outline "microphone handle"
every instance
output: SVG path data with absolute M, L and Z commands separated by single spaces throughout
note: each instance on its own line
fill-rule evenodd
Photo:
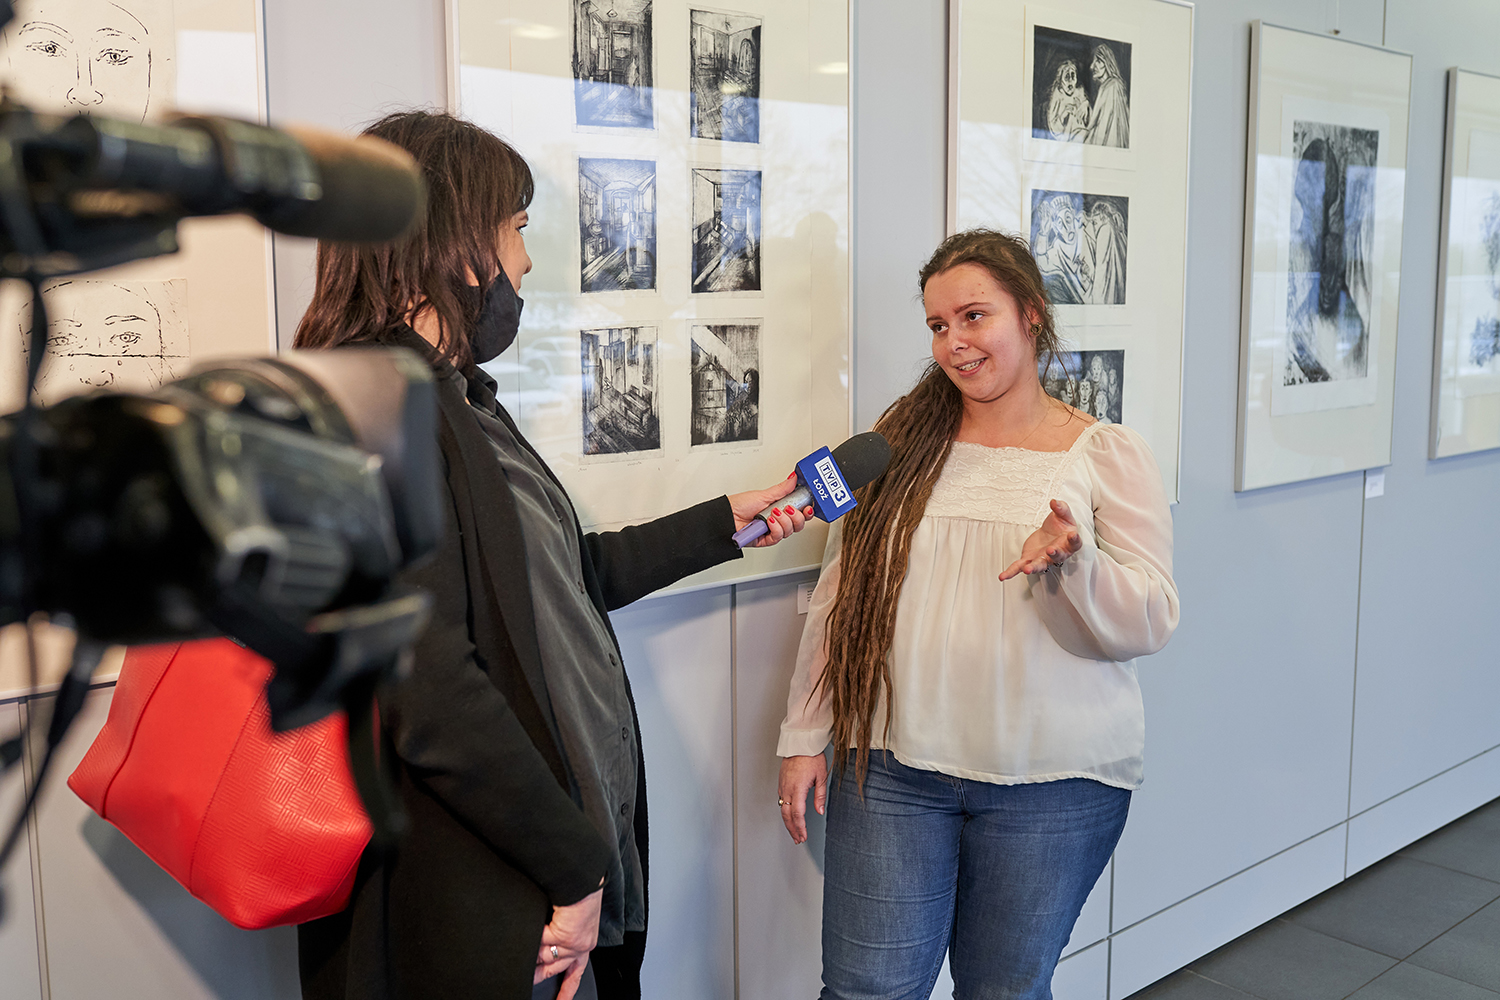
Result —
M 732 538 L 741 549 L 748 546 L 770 531 L 767 522 L 757 516 L 749 522 L 746 527 L 734 533 Z
M 739 530 L 733 535 L 733 539 L 742 549 L 768 533 L 769 529 L 767 518 L 777 510 L 790 506 L 800 509 L 810 504 L 812 497 L 810 489 L 805 485 L 800 485 L 789 494 L 758 513 L 745 528 Z

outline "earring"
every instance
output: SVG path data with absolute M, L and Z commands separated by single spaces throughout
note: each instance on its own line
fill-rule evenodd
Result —
M 1033 338 L 1038 336 L 1042 330 L 1040 323 L 1033 323 L 1030 328 L 1030 334 Z

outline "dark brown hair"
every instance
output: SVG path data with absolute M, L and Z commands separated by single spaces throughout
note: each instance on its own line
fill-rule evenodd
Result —
M 294 342 L 298 348 L 324 348 L 373 339 L 407 321 L 414 311 L 433 310 L 439 322 L 439 353 L 460 370 L 473 362 L 469 334 L 477 321 L 479 304 L 463 290 L 477 276 L 481 282 L 497 273 L 497 240 L 500 227 L 529 205 L 534 193 L 534 179 L 524 159 L 509 144 L 478 126 L 448 114 L 414 110 L 391 114 L 365 129 L 363 134 L 388 140 L 411 154 L 422 170 L 427 189 L 425 218 L 404 239 L 378 244 L 319 242 L 314 297 L 299 325 Z
M 885 472 L 855 494 L 860 504 L 844 518 L 839 590 L 827 625 L 827 662 L 813 694 L 821 691 L 833 714 L 833 745 L 840 755 L 851 745 L 857 746 L 856 779 L 861 785 L 867 771 L 876 707 L 883 691 L 886 700 L 884 730 L 888 736 L 893 712 L 893 687 L 888 657 L 893 642 L 898 601 L 908 564 L 912 538 L 960 428 L 964 399 L 943 368 L 933 361 L 911 391 L 891 405 L 874 425 L 889 441 L 893 456 Z M 968 263 L 983 267 L 1014 300 L 1024 323 L 1029 322 L 1037 358 L 1050 364 L 1061 348 L 1039 268 L 1022 238 L 987 229 L 972 229 L 944 240 L 918 274 L 922 291 L 931 277 Z

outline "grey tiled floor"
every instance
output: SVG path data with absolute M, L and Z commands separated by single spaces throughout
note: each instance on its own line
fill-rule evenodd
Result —
M 1133 1000 L 1500 1000 L 1500 800 L 1496 800 L 1132 996 Z

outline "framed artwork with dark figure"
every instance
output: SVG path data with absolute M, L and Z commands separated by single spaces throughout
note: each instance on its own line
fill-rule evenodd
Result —
M 1429 457 L 1438 458 L 1500 447 L 1500 77 L 1451 68 L 1448 74 L 1447 128 L 1437 308 L 1438 335 L 1435 339 Z
M 1411 57 L 1403 53 L 1257 22 L 1252 25 L 1252 100 L 1249 127 L 1236 489 L 1240 491 L 1383 466 L 1390 458 Z
M 761 170 L 750 170 L 694 168 L 691 172 L 691 182 L 693 292 L 760 291 L 761 285 Z
M 694 9 L 690 11 L 690 128 L 692 137 L 757 144 L 760 137 L 760 67 L 762 18 L 750 15 L 721 13 Z
M 661 448 L 657 329 L 652 326 L 582 330 L 580 336 L 583 455 L 617 455 L 656 451 Z
M 656 288 L 656 161 L 580 157 L 578 175 L 579 192 L 578 213 L 581 260 L 580 291 L 587 292 Z
M 1021 235 L 1028 242 L 1051 301 L 1069 365 L 1104 366 L 1096 379 L 1055 371 L 1050 392 L 1101 419 L 1126 422 L 1146 439 L 1157 461 L 1169 500 L 1178 498 L 1185 301 L 1194 6 L 1177 0 L 1050 0 L 1044 6 L 1025 0 L 964 0 L 950 5 L 950 108 L 949 232 L 984 227 Z M 995 59 L 996 52 L 1017 54 L 1017 59 Z
M 654 127 L 652 0 L 572 0 L 573 15 L 572 48 L 572 71 L 577 125 L 584 126 L 649 129 Z
M 1071 32 L 1038 24 L 1033 32 L 1032 133 L 1033 138 L 1119 148 L 1130 148 L 1131 43 Z
M 691 329 L 691 357 L 690 364 L 692 401 L 690 421 L 691 442 L 693 446 L 739 442 L 752 442 L 759 439 L 760 357 L 761 324 L 757 321 L 743 321 L 729 324 L 693 325 Z

